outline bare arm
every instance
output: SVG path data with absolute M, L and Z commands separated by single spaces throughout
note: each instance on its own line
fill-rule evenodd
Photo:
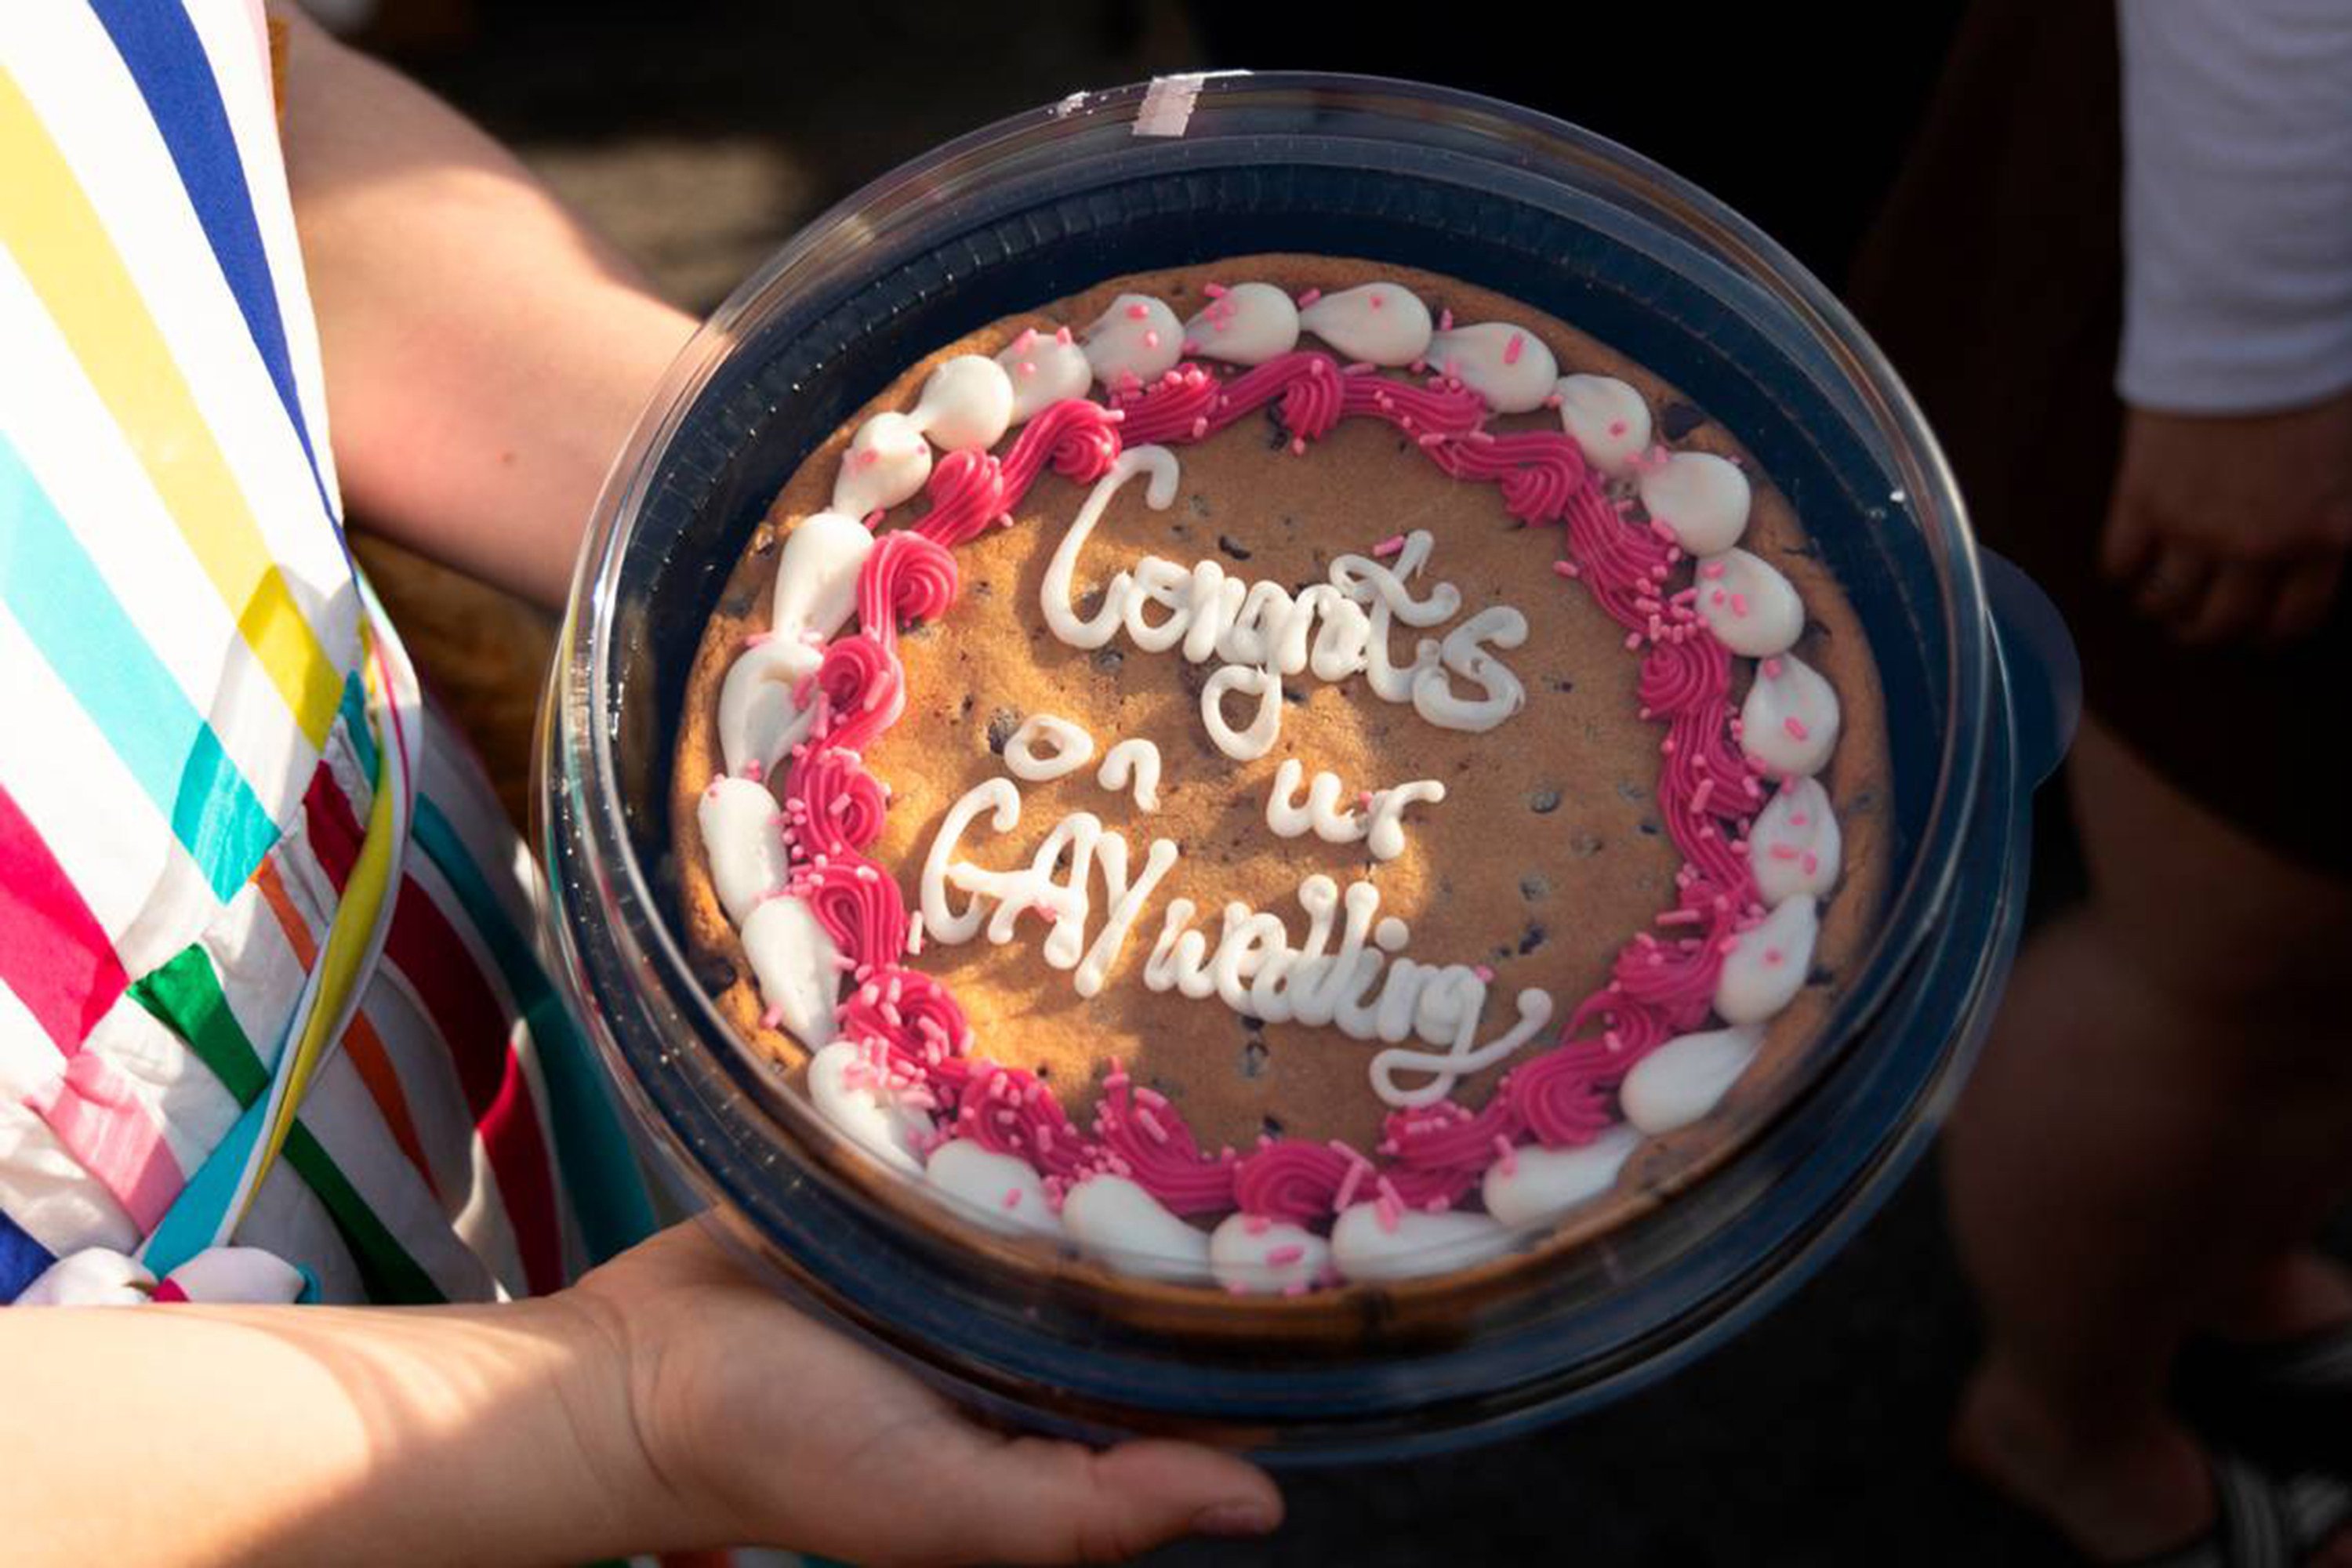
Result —
M 560 605 L 594 496 L 648 394 L 694 325 L 686 315 L 656 298 L 634 268 L 557 202 L 509 153 L 425 90 L 289 14 L 283 126 L 289 182 L 321 338 L 334 449 L 351 508 L 417 551 L 549 605 Z

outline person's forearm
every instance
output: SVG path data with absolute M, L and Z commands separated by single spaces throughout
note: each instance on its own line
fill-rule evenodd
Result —
M 610 1352 L 591 1321 L 561 1300 L 487 1308 L 390 1309 L 149 1307 L 0 1310 L 0 1348 L 7 1417 L 0 1443 L 0 1507 L 11 1563 L 499 1563 L 579 1561 L 662 1542 L 643 1541 L 653 1487 L 635 1455 L 599 1447 L 632 1430 Z
M 548 605 L 560 604 L 596 492 L 653 385 L 692 329 L 688 317 L 654 297 L 641 277 L 489 138 L 422 89 L 289 16 L 283 134 L 303 257 L 320 323 L 334 451 L 350 510 L 420 551 Z

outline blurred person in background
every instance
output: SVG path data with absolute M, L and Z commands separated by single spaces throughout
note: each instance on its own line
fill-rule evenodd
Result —
M 641 1243 L 652 1216 L 579 1033 L 531 953 L 535 876 L 463 743 L 419 698 L 396 637 L 344 553 L 344 500 L 401 541 L 551 607 L 560 603 L 603 474 L 691 324 L 473 126 L 399 77 L 252 0 L 15 0 L 0 6 L 0 1530 L 9 1562 L 539 1562 L 759 1541 L 886 1562 L 1109 1560 L 1186 1531 L 1263 1532 L 1280 1518 L 1272 1484 L 1241 1460 L 1171 1442 L 1089 1448 L 985 1432 L 897 1368 L 799 1316 L 691 1224 Z

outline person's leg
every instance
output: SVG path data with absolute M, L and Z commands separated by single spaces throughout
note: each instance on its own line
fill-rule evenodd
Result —
M 2301 1250 L 2352 1180 L 2352 889 L 2288 863 L 2180 795 L 2094 723 L 2077 743 L 2070 774 L 2093 889 L 2086 903 L 2046 929 L 2023 956 L 1983 1062 L 1961 1101 L 1945 1144 L 1948 1193 L 1961 1253 L 1988 1317 L 1988 1355 L 1969 1385 L 1954 1437 L 1961 1458 L 2053 1521 L 2092 1556 L 2124 1559 L 2184 1541 L 2211 1517 L 2213 1500 L 2195 1440 L 2164 1408 L 2164 1384 L 2184 1336 L 2211 1321 L 2256 1333 L 2316 1326 L 2343 1308 L 2345 1277 Z M 2352 1541 L 2332 1544 L 2352 1564 Z

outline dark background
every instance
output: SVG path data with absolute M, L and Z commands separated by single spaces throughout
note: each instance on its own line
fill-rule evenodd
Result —
M 381 0 L 361 37 L 478 119 L 646 267 L 665 294 L 707 311 L 795 226 L 884 170 L 953 135 L 1070 92 L 1202 66 L 1296 67 L 1416 77 L 1514 99 L 1616 137 L 1696 180 L 1767 227 L 1833 286 L 1905 153 L 1959 5 L 1925 0 L 1835 27 L 1791 26 L 1785 7 L 1561 6 L 1457 27 L 1350 19 L 1351 7 L 1116 3 L 1015 6 L 677 4 L 599 16 L 578 5 Z M 1160 1555 L 1166 1563 L 2035 1563 L 2070 1561 L 2039 1527 L 1953 1471 L 1944 1458 L 1944 1424 L 1973 1349 L 1974 1330 L 1929 1168 L 1822 1275 L 1746 1339 L 1659 1388 L 1583 1420 L 1519 1442 L 1398 1467 L 1307 1472 L 1286 1479 L 1292 1522 L 1264 1544 L 1195 1543 Z M 518 809 L 546 627 L 538 617 L 373 548 L 367 552 L 430 674 L 467 709 Z M 2042 833 L 2040 903 L 2063 897 L 2077 875 L 2063 830 Z

